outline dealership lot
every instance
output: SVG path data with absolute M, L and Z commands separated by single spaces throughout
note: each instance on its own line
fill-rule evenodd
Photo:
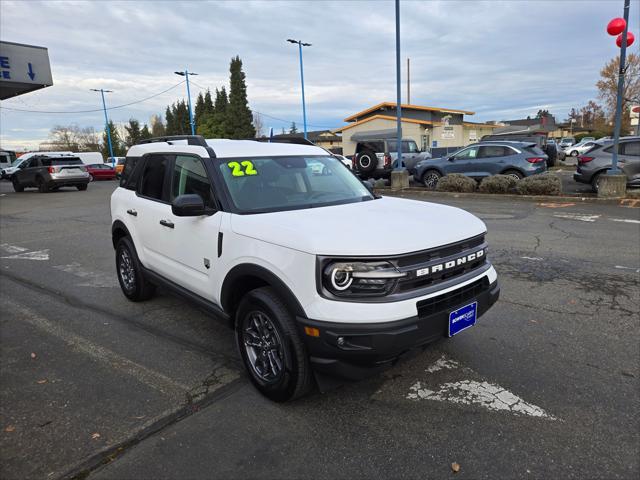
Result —
M 461 478 L 526 477 L 577 477 L 637 478 L 639 472 L 639 401 L 640 209 L 605 203 L 504 201 L 499 198 L 465 200 L 442 196 L 437 201 L 471 210 L 488 224 L 490 257 L 501 276 L 502 298 L 477 326 L 450 340 L 436 343 L 378 377 L 284 405 L 269 403 L 250 386 L 236 353 L 231 329 L 165 291 L 149 302 L 134 305 L 124 298 L 117 283 L 110 235 L 109 198 L 114 182 L 93 182 L 85 193 L 70 189 L 43 195 L 31 190 L 16 195 L 8 182 L 0 182 L 0 292 L 2 339 L 0 462 L 1 478 L 54 478 L 88 473 L 97 478 L 303 477 L 328 478 L 386 476 L 419 478 L 452 475 L 451 463 L 459 463 Z

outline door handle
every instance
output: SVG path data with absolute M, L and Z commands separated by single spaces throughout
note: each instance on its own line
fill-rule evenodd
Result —
M 133 209 L 128 209 L 127 212 L 128 214 L 133 216 L 137 216 L 137 211 Z
M 164 226 L 173 229 L 174 227 L 174 223 L 168 220 L 160 220 L 160 222 L 159 223 Z

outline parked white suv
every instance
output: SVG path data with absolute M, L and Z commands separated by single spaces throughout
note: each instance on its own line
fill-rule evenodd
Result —
M 351 380 L 360 379 L 391 364 L 409 350 L 471 326 L 499 298 L 497 274 L 486 258 L 485 225 L 480 219 L 460 209 L 425 202 L 374 196 L 347 167 L 320 147 L 292 144 L 264 143 L 248 140 L 207 140 L 198 136 L 152 139 L 130 148 L 120 184 L 111 197 L 112 231 L 118 278 L 124 294 L 134 302 L 151 298 L 156 285 L 167 286 L 231 323 L 235 329 L 238 348 L 253 383 L 265 396 L 277 401 L 285 401 L 306 393 L 316 379 L 322 387 L 329 375 Z

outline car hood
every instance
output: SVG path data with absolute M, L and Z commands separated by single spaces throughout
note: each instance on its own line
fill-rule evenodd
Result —
M 461 209 L 433 203 L 388 197 L 384 197 L 377 200 L 308 209 L 248 215 L 232 215 L 231 228 L 235 233 L 289 248 L 320 255 L 363 256 L 403 254 L 432 248 L 452 243 L 482 234 L 486 231 L 486 226 L 480 219 Z

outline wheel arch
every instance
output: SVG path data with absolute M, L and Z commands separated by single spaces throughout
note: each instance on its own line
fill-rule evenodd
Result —
M 112 225 L 112 242 L 114 249 L 116 248 L 118 241 L 122 238 L 127 236 L 131 238 L 131 236 L 127 228 L 123 222 L 117 219 Z
M 228 314 L 233 321 L 236 310 L 243 296 L 247 293 L 257 288 L 268 286 L 274 289 L 282 299 L 287 307 L 293 315 L 306 317 L 304 310 L 295 295 L 282 279 L 264 267 L 254 264 L 244 263 L 233 267 L 226 276 L 223 282 L 220 298 L 220 302 L 224 312 Z
M 515 166 L 509 166 L 501 170 L 499 174 L 502 175 L 506 174 L 506 172 L 513 171 L 515 171 L 521 174 L 523 178 L 527 176 L 525 172 L 522 169 Z
M 431 165 L 424 168 L 419 175 L 420 179 L 429 171 L 435 171 L 443 177 L 447 175 L 446 174 L 439 166 L 433 165 Z

